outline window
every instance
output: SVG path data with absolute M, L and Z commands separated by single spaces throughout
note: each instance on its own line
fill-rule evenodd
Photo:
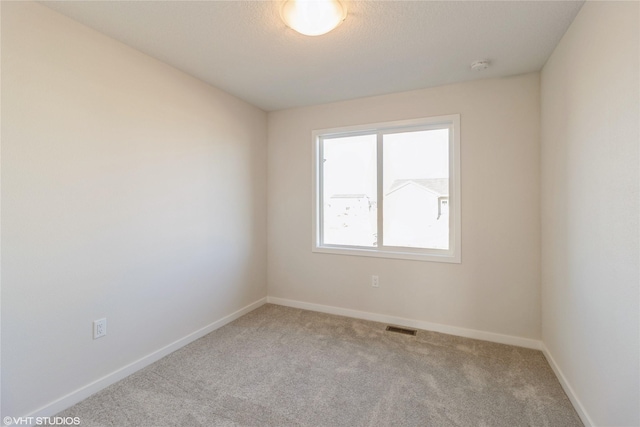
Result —
M 313 131 L 314 151 L 314 251 L 341 254 L 411 259 L 460 263 L 459 140 L 459 114 L 414 120 Z

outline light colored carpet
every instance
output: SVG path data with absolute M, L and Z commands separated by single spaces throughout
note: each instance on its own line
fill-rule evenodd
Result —
M 568 427 L 582 424 L 541 352 L 532 350 L 422 331 L 415 337 L 386 332 L 383 324 L 272 305 L 266 305 L 198 340 L 63 412 L 59 416 L 80 417 L 83 426 L 347 426 L 557 426 Z

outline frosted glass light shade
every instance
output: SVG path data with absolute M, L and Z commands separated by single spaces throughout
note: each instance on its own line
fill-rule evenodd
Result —
M 315 36 L 324 34 L 336 28 L 346 17 L 346 7 L 337 0 L 286 0 L 282 6 L 281 11 L 281 16 L 284 22 L 291 28 L 302 34 L 310 36 Z

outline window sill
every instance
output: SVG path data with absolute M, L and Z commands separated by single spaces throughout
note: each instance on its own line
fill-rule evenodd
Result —
M 391 251 L 385 251 L 373 249 L 340 247 L 322 246 L 315 246 L 311 249 L 315 253 L 321 253 L 338 255 L 359 256 L 383 258 L 422 261 L 448 263 L 461 263 L 460 254 L 455 254 L 449 251 L 433 252 L 413 252 Z

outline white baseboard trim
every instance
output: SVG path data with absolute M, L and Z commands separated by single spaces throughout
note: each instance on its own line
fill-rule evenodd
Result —
M 594 422 L 591 419 L 561 370 L 546 346 L 543 341 L 542 346 L 542 351 L 544 355 L 559 381 L 561 385 L 576 411 L 585 426 L 586 427 L 591 427 L 595 426 Z
M 380 314 L 332 306 L 323 305 L 268 296 L 267 301 L 268 303 L 313 311 L 385 323 L 431 331 L 452 335 L 498 343 L 528 348 L 538 350 L 542 350 L 542 342 L 537 340 L 494 333 L 416 320 Z
M 22 418 L 32 417 L 34 418 L 41 417 L 51 417 L 63 410 L 68 408 L 116 382 L 153 363 L 171 353 L 223 326 L 256 309 L 268 302 L 266 297 L 250 304 L 184 337 L 129 364 L 70 393 L 48 404 L 41 407 Z

